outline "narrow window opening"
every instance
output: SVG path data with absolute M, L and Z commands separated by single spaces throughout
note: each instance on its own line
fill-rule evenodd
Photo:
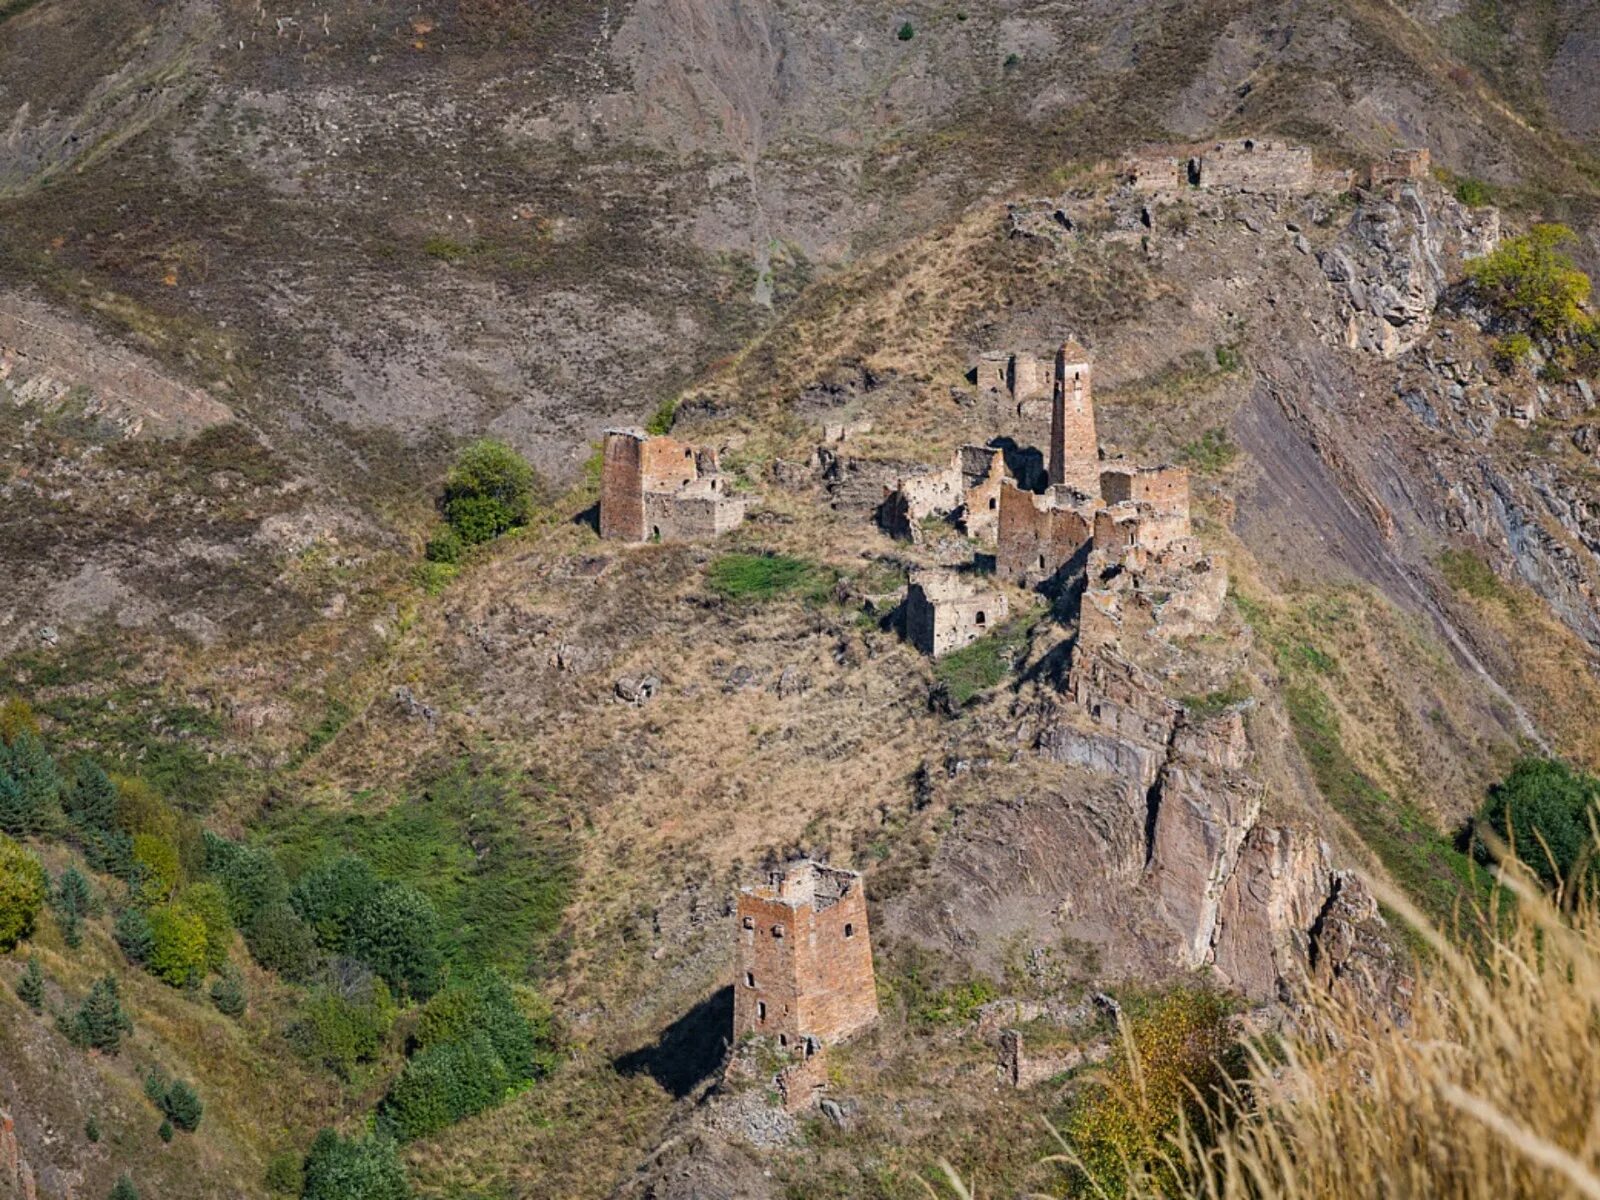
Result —
M 990 510 L 995 510 L 997 507 L 997 498 L 991 497 L 988 502 L 988 506 Z
M 788 1039 L 786 1034 L 779 1034 L 779 1043 L 781 1047 L 788 1047 Z
M 755 988 L 755 980 L 752 972 L 746 972 L 745 977 L 745 985 L 750 988 Z
M 780 924 L 772 926 L 772 936 L 780 939 L 784 937 L 784 927 Z
M 767 1014 L 766 1006 L 764 1002 L 758 1000 L 757 1007 L 757 1016 L 759 1022 L 765 1022 Z
M 1041 554 L 1038 558 L 1038 568 L 1042 570 L 1045 566 L 1045 557 Z
M 977 612 L 975 622 L 978 627 L 984 627 L 986 624 L 986 614 L 981 610 Z
M 845 923 L 843 932 L 846 939 L 854 937 L 853 923 Z
M 743 918 L 742 924 L 744 929 L 753 930 L 754 926 L 753 918 L 748 916 Z

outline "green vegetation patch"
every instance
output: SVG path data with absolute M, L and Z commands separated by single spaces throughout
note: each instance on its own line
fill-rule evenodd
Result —
M 1218 475 L 1235 462 L 1239 453 L 1238 447 L 1232 442 L 1226 430 L 1217 426 L 1207 431 L 1199 438 L 1186 443 L 1179 452 L 1179 460 L 1202 475 Z
M 1467 550 L 1447 549 L 1439 557 L 1439 565 L 1446 582 L 1456 591 L 1477 599 L 1497 603 L 1514 613 L 1521 609 L 1521 601 L 1517 593 L 1506 584 L 1483 558 Z
M 727 600 L 768 601 L 791 597 L 817 603 L 827 599 L 835 583 L 835 575 L 830 569 L 805 559 L 786 555 L 731 552 L 720 556 L 707 566 L 705 579 L 712 591 Z
M 464 759 L 425 783 L 417 793 L 379 811 L 303 812 L 271 833 L 271 840 L 291 877 L 345 854 L 360 855 L 385 880 L 410 884 L 432 901 L 438 915 L 446 964 L 458 968 L 496 968 L 515 979 L 535 973 L 559 951 L 556 942 L 573 878 L 573 849 L 566 826 L 547 789 L 528 778 L 496 769 L 481 772 Z
M 1600 856 L 1597 852 L 1594 830 L 1600 819 L 1600 778 L 1553 759 L 1528 758 L 1518 762 L 1506 779 L 1492 790 L 1478 817 L 1479 828 L 1491 832 L 1550 889 L 1562 888 L 1569 903 L 1600 886 Z M 1481 836 L 1475 839 L 1475 854 L 1485 862 L 1493 856 Z
M 980 694 L 999 685 L 1012 671 L 1016 662 L 1021 660 L 1033 629 L 1034 618 L 1016 619 L 999 627 L 990 635 L 982 638 L 937 660 L 934 666 L 935 677 L 946 686 L 953 703 L 963 706 Z

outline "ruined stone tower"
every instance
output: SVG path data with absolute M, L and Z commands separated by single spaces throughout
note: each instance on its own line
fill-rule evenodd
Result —
M 1056 359 L 1049 454 L 1048 480 L 1052 487 L 1066 486 L 1091 497 L 1099 495 L 1099 462 L 1092 396 L 1092 371 L 1087 351 L 1075 341 L 1069 340 L 1059 348 Z
M 738 900 L 738 972 L 734 987 L 734 1041 L 752 1033 L 775 1037 L 781 1045 L 811 1051 L 839 1040 L 873 1022 L 878 1012 L 863 886 L 859 874 L 802 859 L 770 874 L 765 884 L 741 890 Z

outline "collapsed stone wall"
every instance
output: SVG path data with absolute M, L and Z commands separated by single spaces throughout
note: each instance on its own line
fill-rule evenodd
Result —
M 1199 157 L 1197 181 L 1200 187 L 1208 189 L 1234 189 L 1239 191 L 1302 194 L 1316 190 L 1316 176 L 1311 148 L 1286 143 L 1248 138 L 1214 144 Z
M 1033 587 L 1052 579 L 1084 550 L 1092 538 L 1092 506 L 1086 499 L 1052 490 L 1040 496 L 1006 483 L 999 489 L 996 566 L 996 575 L 1020 586 Z
M 901 478 L 885 491 L 876 515 L 879 525 L 892 536 L 917 544 L 922 541 L 921 522 L 935 516 L 953 516 L 966 534 L 986 544 L 993 544 L 998 530 L 998 494 L 1002 483 L 1009 478 L 1003 451 L 994 447 L 969 445 L 958 448 L 947 467 L 937 471 Z

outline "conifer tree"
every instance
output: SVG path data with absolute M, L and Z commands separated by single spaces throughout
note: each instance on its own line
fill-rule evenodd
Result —
M 16 988 L 17 994 L 22 1001 L 36 1013 L 42 1011 L 44 977 L 36 956 L 31 955 Z

